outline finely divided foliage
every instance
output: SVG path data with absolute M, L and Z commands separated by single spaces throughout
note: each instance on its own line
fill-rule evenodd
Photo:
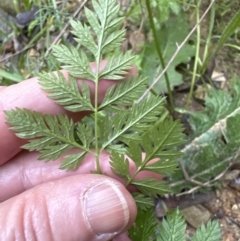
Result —
M 104 150 L 110 151 L 111 159 L 111 165 L 113 172 L 127 180 L 127 185 L 134 183 L 145 195 L 156 196 L 170 191 L 164 182 L 158 182 L 152 178 L 140 181 L 134 180 L 136 175 L 143 170 L 148 170 L 162 174 L 171 173 L 177 168 L 176 158 L 181 154 L 174 148 L 183 142 L 182 128 L 179 122 L 175 122 L 168 118 L 161 118 L 166 111 L 163 105 L 164 98 L 150 94 L 143 101 L 138 101 L 146 87 L 146 78 L 141 76 L 129 78 L 125 80 L 127 72 L 133 64 L 134 58 L 130 51 L 123 53 L 119 53 L 120 46 L 124 38 L 125 30 L 121 28 L 124 19 L 117 16 L 119 7 L 114 0 L 91 1 L 95 13 L 85 7 L 85 14 L 88 22 L 84 24 L 79 21 L 71 20 L 75 40 L 79 43 L 80 48 L 66 46 L 62 44 L 53 47 L 53 53 L 55 57 L 68 72 L 69 78 L 67 82 L 61 71 L 53 73 L 42 73 L 38 75 L 40 85 L 50 98 L 70 112 L 80 112 L 86 110 L 91 112 L 90 117 L 83 118 L 80 122 L 75 123 L 65 115 L 52 116 L 23 109 L 6 111 L 7 121 L 19 137 L 29 139 L 29 143 L 22 147 L 26 149 L 40 152 L 39 159 L 47 161 L 55 160 L 62 157 L 62 163 L 60 168 L 69 170 L 78 168 L 87 153 L 91 153 L 96 156 L 96 164 L 97 170 L 92 171 L 101 173 L 99 158 L 100 153 Z M 117 85 L 114 85 L 108 89 L 102 102 L 98 102 L 99 85 L 102 78 L 115 80 Z M 94 99 L 91 99 L 89 81 L 95 82 Z M 135 163 L 136 169 L 133 173 L 129 174 L 129 158 Z M 100 67 L 100 61 L 111 54 L 104 68 Z M 95 60 L 96 66 L 94 72 L 90 67 L 90 58 Z M 78 84 L 75 78 L 88 79 Z M 155 163 L 148 163 L 155 158 Z M 143 151 L 146 155 L 142 156 Z
M 69 170 L 76 169 L 80 166 L 86 154 L 90 153 L 96 157 L 96 169 L 92 172 L 102 174 L 99 158 L 101 152 L 107 150 L 110 154 L 112 171 L 126 180 L 126 185 L 134 184 L 143 194 L 135 196 L 137 201 L 143 212 L 153 206 L 146 203 L 150 200 L 148 196 L 155 197 L 159 194 L 165 194 L 171 190 L 163 181 L 159 182 L 152 178 L 148 178 L 144 180 L 136 180 L 135 178 L 139 172 L 146 170 L 162 174 L 173 173 L 177 166 L 176 159 L 181 153 L 175 148 L 184 141 L 181 124 L 166 117 L 166 110 L 163 105 L 164 98 L 150 94 L 142 100 L 138 101 L 145 89 L 145 80 L 142 76 L 126 78 L 126 74 L 133 64 L 134 58 L 131 52 L 119 53 L 120 46 L 124 38 L 125 30 L 119 30 L 124 19 L 117 17 L 119 7 L 114 0 L 93 0 L 92 5 L 95 12 L 85 7 L 85 14 L 88 22 L 84 24 L 78 21 L 71 20 L 75 40 L 79 43 L 80 48 L 66 46 L 62 44 L 53 47 L 53 54 L 64 69 L 68 71 L 68 82 L 60 70 L 54 73 L 40 73 L 38 77 L 41 88 L 46 91 L 49 97 L 68 111 L 73 112 L 89 111 L 90 115 L 75 123 L 66 115 L 60 115 L 53 116 L 19 108 L 5 112 L 7 121 L 18 137 L 28 139 L 29 143 L 22 148 L 40 153 L 39 160 L 52 161 L 62 158 L 61 169 Z M 140 219 L 137 219 L 136 224 L 143 218 L 145 223 L 141 234 L 142 240 L 146 241 L 155 231 L 156 225 L 154 221 L 153 214 L 149 211 L 147 216 L 140 213 Z M 108 89 L 103 101 L 99 103 L 98 98 L 100 79 L 108 79 L 115 80 L 117 84 Z M 134 171 L 130 173 L 130 158 L 136 166 Z M 111 54 L 104 68 L 99 63 Z M 96 66 L 94 70 L 90 68 L 90 59 L 94 59 Z M 89 83 L 94 82 L 94 90 L 90 90 Z M 84 80 L 80 83 L 76 78 Z M 91 92 L 95 93 L 92 98 Z

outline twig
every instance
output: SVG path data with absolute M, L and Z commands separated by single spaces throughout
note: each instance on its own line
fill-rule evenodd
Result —
M 19 54 L 27 50 L 32 47 L 33 47 L 33 45 L 29 45 L 31 46 L 28 46 L 19 51 L 15 52 L 15 53 L 5 57 L 5 58 L 0 59 L 0 63 L 6 61 L 11 58 L 18 55 Z
M 183 195 L 190 194 L 194 192 L 204 186 L 205 187 L 209 187 L 214 185 L 213 183 L 218 180 L 222 178 L 228 170 L 229 168 L 232 164 L 232 162 L 231 162 L 226 169 L 215 177 L 214 179 L 209 181 L 205 183 L 201 183 L 201 185 L 199 185 L 190 189 L 190 190 L 180 193 L 176 195 L 178 197 Z
M 71 20 L 76 17 L 83 8 L 88 1 L 89 0 L 85 0 L 77 9 L 74 13 L 72 17 L 72 18 L 69 19 L 67 23 L 66 23 L 64 27 L 58 35 L 54 40 L 47 50 L 46 49 L 46 54 L 45 52 L 44 58 L 48 58 L 46 57 L 48 56 L 52 49 L 53 45 L 57 44 L 62 36 L 65 32 L 68 27 L 69 27 L 70 23 Z M 41 68 L 42 67 L 44 62 L 41 62 L 40 65 L 40 70 Z
M 160 74 L 144 93 L 140 98 L 139 97 L 138 103 L 148 94 L 156 83 L 160 80 L 167 70 L 179 52 L 186 43 L 195 30 L 205 17 L 207 13 L 208 13 L 212 6 L 215 1 L 216 0 L 212 0 L 208 7 L 200 19 L 189 33 L 187 36 L 179 46 L 176 42 L 177 48 L 175 52 L 163 70 Z

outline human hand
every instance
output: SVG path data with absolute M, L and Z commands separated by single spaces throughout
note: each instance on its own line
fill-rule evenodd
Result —
M 1 229 L 0 240 L 19 241 L 37 240 L 66 241 L 76 240 L 81 241 L 106 240 L 113 239 L 117 241 L 129 241 L 125 232 L 133 223 L 137 213 L 135 202 L 126 188 L 121 184 L 122 180 L 111 172 L 109 154 L 103 151 L 100 158 L 102 171 L 109 176 L 89 174 L 91 170 L 95 170 L 95 160 L 94 156 L 87 154 L 81 166 L 76 171 L 66 172 L 58 169 L 60 160 L 46 164 L 37 160 L 38 153 L 21 150 L 20 146 L 26 141 L 16 137 L 5 122 L 4 110 L 9 110 L 16 107 L 29 109 L 43 113 L 53 114 L 65 113 L 72 117 L 75 121 L 81 119 L 86 113 L 74 114 L 70 113 L 50 100 L 40 88 L 35 77 L 15 85 L 0 88 L 0 131 L 1 135 L 0 144 L 0 203 L 0 225 Z M 103 99 L 105 91 L 116 82 L 103 80 L 100 85 L 99 96 L 99 103 Z M 93 98 L 94 87 L 92 82 L 88 82 L 91 89 Z M 133 69 L 129 72 L 133 74 L 137 71 Z M 63 71 L 64 75 L 68 78 L 67 72 Z M 146 177 L 147 173 L 143 173 L 142 177 Z M 77 83 L 81 86 L 81 79 Z

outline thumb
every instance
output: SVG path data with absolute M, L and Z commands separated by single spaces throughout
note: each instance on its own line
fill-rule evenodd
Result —
M 31 189 L 0 204 L 0 228 L 1 226 L 0 240 L 19 241 L 37 240 L 52 241 L 83 241 L 108 240 L 127 230 L 133 224 L 137 212 L 135 203 L 131 195 L 122 184 L 113 179 L 101 175 L 89 174 L 68 177 L 55 181 L 42 184 Z

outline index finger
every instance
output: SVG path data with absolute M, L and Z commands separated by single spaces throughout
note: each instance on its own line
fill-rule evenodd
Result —
M 10 130 L 8 125 L 4 122 L 6 122 L 4 111 L 7 110 L 13 109 L 17 107 L 21 108 L 25 108 L 39 112 L 54 115 L 62 113 L 65 113 L 69 115 L 75 120 L 80 119 L 83 115 L 83 113 L 70 113 L 61 106 L 57 105 L 54 101 L 48 98 L 46 94 L 41 88 L 38 83 L 38 79 L 35 77 L 30 79 L 26 80 L 15 85 L 10 86 L 1 90 L 0 95 L 0 137 L 0 165 L 6 162 L 16 155 L 21 150 L 21 146 L 26 143 L 26 140 L 20 139 Z M 101 102 L 105 95 L 106 91 L 111 85 L 116 84 L 116 81 L 106 80 L 101 80 L 101 83 L 99 87 L 99 102 Z M 90 88 L 91 98 L 94 99 L 94 83 L 90 81 L 84 80 L 88 84 Z M 129 70 L 129 74 L 135 75 L 137 71 L 135 67 L 134 69 Z M 68 73 L 66 70 L 62 70 L 63 75 L 68 79 Z M 94 63 L 90 65 L 94 72 L 95 67 Z M 79 87 L 83 80 L 77 80 Z M 106 66 L 106 61 L 102 62 L 102 67 Z

